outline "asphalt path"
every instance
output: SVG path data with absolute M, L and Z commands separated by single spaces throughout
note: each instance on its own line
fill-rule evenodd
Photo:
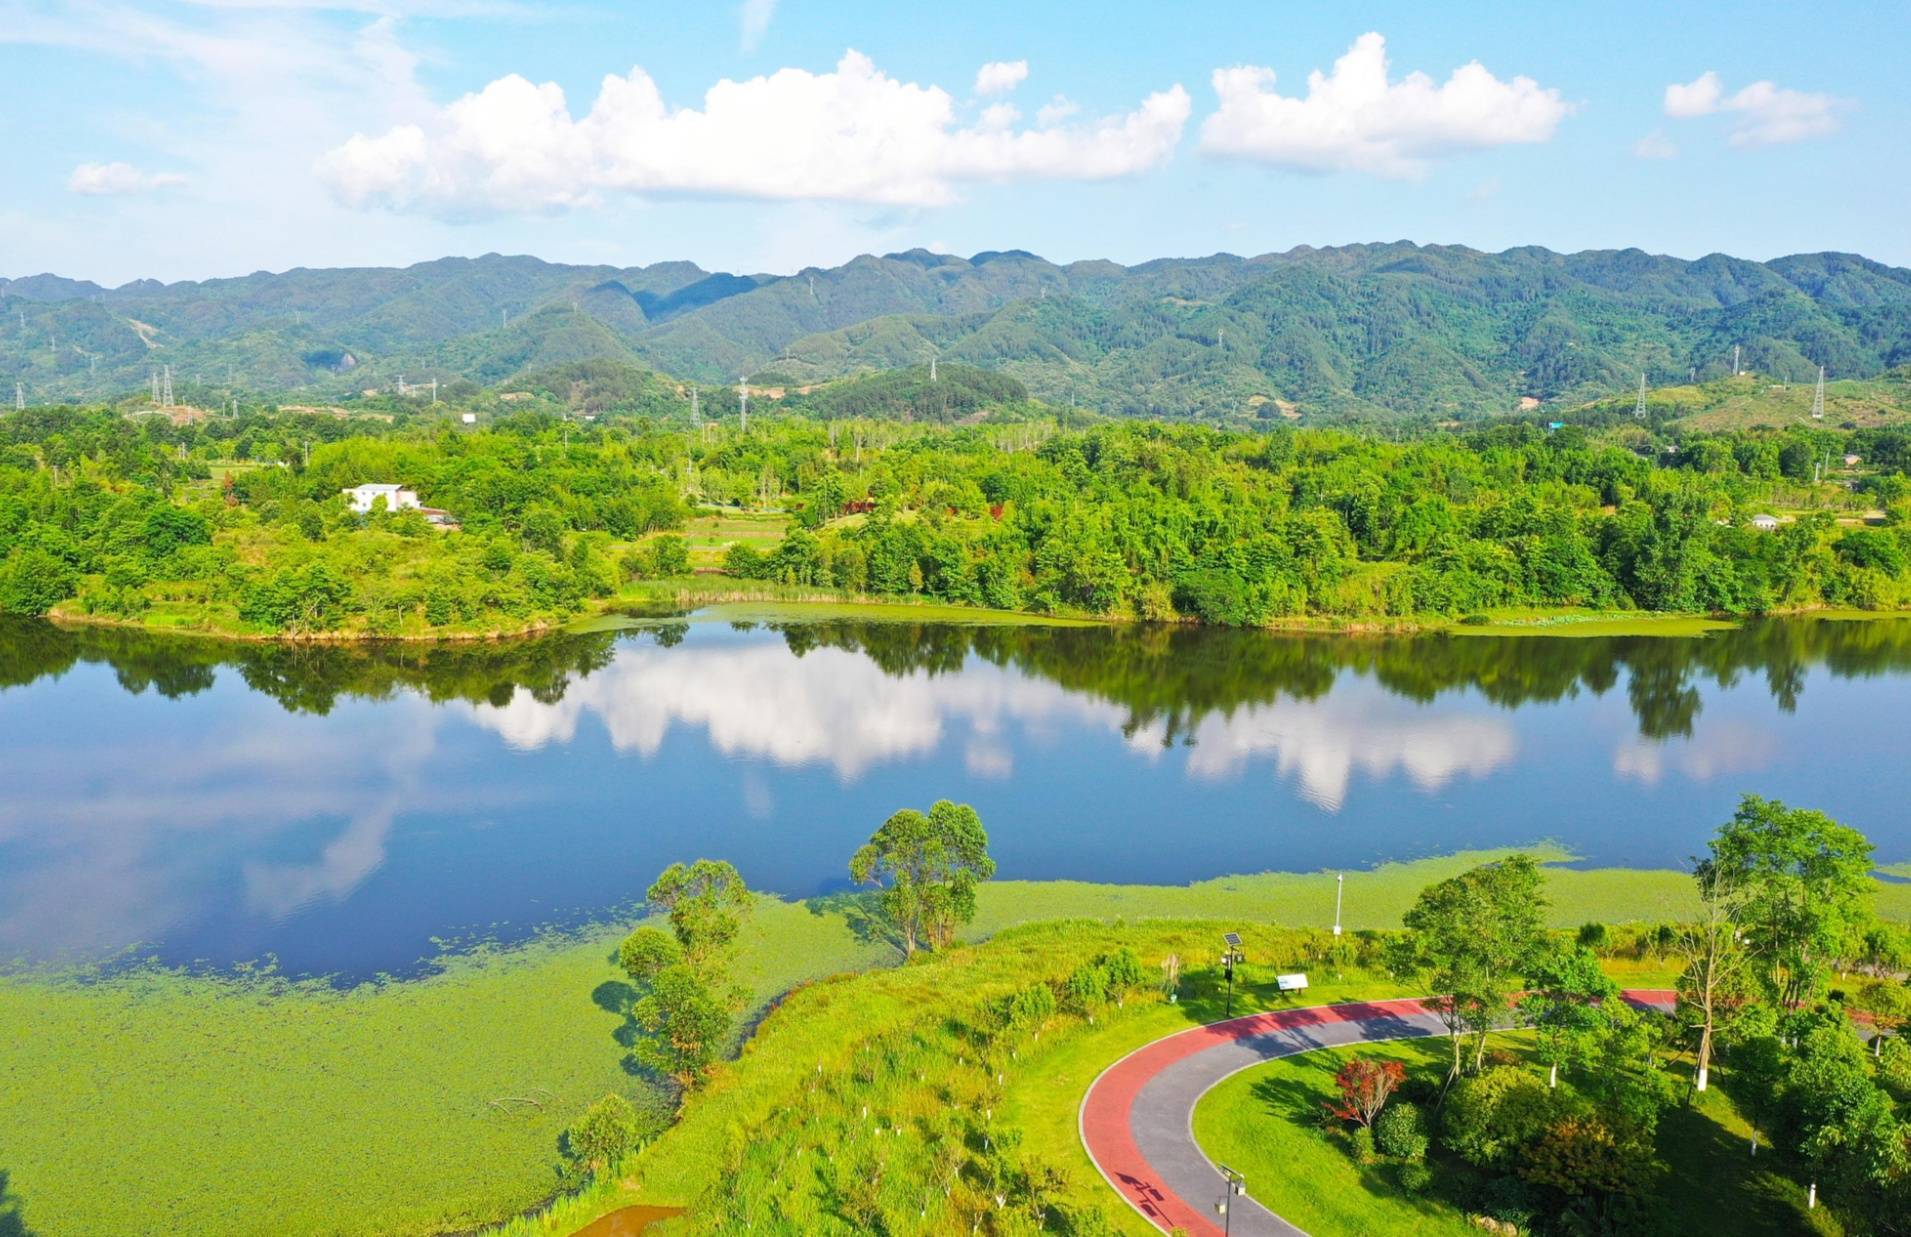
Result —
M 1234 1073 L 1274 1059 L 1329 1047 L 1445 1034 L 1446 1028 L 1428 1001 L 1407 999 L 1264 1012 L 1182 1031 L 1144 1045 L 1105 1070 L 1090 1087 L 1080 1111 L 1080 1132 L 1086 1150 L 1106 1180 L 1132 1207 L 1165 1233 L 1180 1227 L 1193 1237 L 1222 1234 L 1224 1220 L 1215 1205 L 1227 1202 L 1229 1230 L 1236 1237 L 1293 1237 L 1303 1232 L 1253 1199 L 1254 1181 L 1247 1195 L 1229 1195 L 1218 1168 L 1196 1145 L 1192 1131 L 1192 1110 L 1207 1091 Z M 1622 994 L 1631 1004 L 1670 1010 L 1674 994 L 1662 990 L 1632 990 Z

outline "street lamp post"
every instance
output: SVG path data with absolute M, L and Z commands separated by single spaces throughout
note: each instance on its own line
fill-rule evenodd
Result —
M 1333 935 L 1338 938 L 1342 933 L 1341 919 L 1342 895 L 1344 884 L 1344 873 L 1337 873 L 1336 880 L 1336 905 L 1333 929 Z
M 1244 961 L 1244 955 L 1240 949 L 1241 937 L 1237 932 L 1224 933 L 1224 950 L 1221 960 L 1227 984 L 1225 1016 L 1231 1018 L 1232 1014 L 1232 990 L 1234 981 L 1236 964 Z
M 1222 1216 L 1224 1223 L 1224 1237 L 1230 1237 L 1232 1209 L 1230 1205 L 1232 1197 L 1245 1197 L 1245 1175 L 1222 1164 L 1218 1169 L 1224 1181 L 1224 1191 L 1222 1199 L 1216 1206 L 1217 1213 Z

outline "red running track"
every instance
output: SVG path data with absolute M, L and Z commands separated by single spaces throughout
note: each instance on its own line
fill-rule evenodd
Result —
M 1204 1093 L 1223 1078 L 1264 1061 L 1324 1047 L 1444 1033 L 1437 1014 L 1424 999 L 1407 999 L 1272 1011 L 1182 1031 L 1144 1045 L 1108 1068 L 1088 1089 L 1078 1120 L 1084 1147 L 1106 1180 L 1133 1207 L 1164 1233 L 1178 1227 L 1197 1237 L 1221 1233 L 1212 1205 L 1222 1196 L 1218 1170 L 1194 1145 L 1191 1130 L 1192 1109 Z M 1238 1234 L 1294 1234 L 1300 1231 L 1251 1199 L 1234 1200 L 1233 1230 Z M 1675 994 L 1664 990 L 1628 990 L 1621 995 L 1635 1005 L 1669 1010 Z

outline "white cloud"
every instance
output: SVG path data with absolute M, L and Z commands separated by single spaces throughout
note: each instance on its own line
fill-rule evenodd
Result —
M 1029 71 L 1028 62 L 1023 59 L 1014 61 L 997 61 L 984 64 L 977 73 L 973 93 L 984 96 L 1011 92 L 1027 78 Z
M 1722 94 L 1722 86 L 1718 73 L 1708 70 L 1691 83 L 1667 85 L 1664 95 L 1664 112 L 1668 117 L 1687 118 L 1709 115 L 1717 110 Z
M 399 125 L 378 136 L 358 135 L 323 156 L 318 171 L 340 202 L 421 210 L 449 217 L 553 210 L 590 203 L 606 192 L 850 201 L 910 206 L 947 204 L 961 182 L 1027 179 L 1106 179 L 1142 172 L 1171 156 L 1191 111 L 1189 97 L 1179 85 L 1149 96 L 1132 112 L 1085 123 L 1018 129 L 996 110 L 975 127 L 957 127 L 953 97 L 941 87 L 898 81 L 852 49 L 827 73 L 790 68 L 744 81 L 721 80 L 706 92 L 702 108 L 668 108 L 653 80 L 641 68 L 606 78 L 589 113 L 573 118 L 561 88 L 508 75 L 414 123 Z
M 1674 158 L 1679 154 L 1679 148 L 1661 130 L 1653 130 L 1634 143 L 1632 151 L 1635 156 L 1643 159 L 1662 160 Z
M 1433 159 L 1465 151 L 1550 140 L 1558 124 L 1574 109 L 1557 92 L 1523 76 L 1501 81 L 1476 61 L 1455 70 L 1443 85 L 1416 71 L 1390 83 L 1384 38 L 1376 32 L 1361 35 L 1328 74 L 1310 73 L 1305 97 L 1278 94 L 1274 70 L 1254 65 L 1217 69 L 1211 78 L 1221 105 L 1202 124 L 1200 143 L 1203 151 L 1310 172 L 1358 171 L 1396 179 L 1424 175 Z
M 1791 143 L 1832 134 L 1840 127 L 1838 114 L 1847 104 L 1833 95 L 1782 88 L 1767 80 L 1756 81 L 1728 95 L 1717 72 L 1708 70 L 1690 83 L 1667 85 L 1664 96 L 1664 112 L 1669 118 L 1690 119 L 1725 113 L 1736 117 L 1729 143 L 1742 147 Z
M 90 196 L 110 196 L 139 194 L 186 184 L 187 179 L 183 174 L 172 172 L 145 172 L 127 163 L 114 161 L 106 163 L 82 163 L 76 166 L 68 178 L 67 187 L 73 192 Z
M 761 43 L 773 19 L 778 0 L 744 0 L 739 9 L 740 45 L 743 51 L 754 51 Z
M 1079 113 L 1080 106 L 1065 96 L 1058 93 L 1045 105 L 1037 111 L 1037 123 L 1044 127 L 1052 126 Z

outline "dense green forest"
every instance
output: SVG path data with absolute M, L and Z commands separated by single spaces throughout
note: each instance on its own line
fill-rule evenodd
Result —
M 1462 247 L 1399 243 L 1153 261 L 1129 267 L 1098 260 L 1059 265 L 1020 250 L 958 257 L 911 250 L 783 276 L 714 274 L 682 261 L 637 268 L 557 265 L 522 256 L 445 259 L 402 269 L 303 270 L 165 285 L 147 279 L 113 289 L 45 274 L 0 281 L 0 375 L 22 383 L 31 403 L 110 400 L 145 390 L 154 371 L 170 365 L 180 399 L 205 408 L 282 399 L 348 400 L 392 394 L 401 382 L 530 390 L 565 366 L 610 363 L 653 371 L 640 403 L 681 382 L 802 387 L 841 377 L 941 363 L 990 370 L 1049 403 L 1120 415 L 1229 422 L 1432 419 L 1509 412 L 1524 398 L 1567 405 L 1633 390 L 1643 370 L 1654 387 L 1730 374 L 1736 346 L 1745 367 L 1775 382 L 1868 378 L 1911 361 L 1911 272 L 1844 254 L 1806 254 L 1757 263 L 1715 254 L 1692 262 L 1629 250 L 1560 254 L 1530 246 L 1493 255 Z
M 1243 626 L 1299 621 L 1380 622 L 1555 609 L 1743 614 L 1798 607 L 1899 608 L 1911 600 L 1911 524 L 1906 523 L 1911 434 L 1899 429 L 1688 432 L 1514 423 L 1392 440 L 1335 430 L 1228 431 L 1120 421 L 1067 430 L 1043 419 L 944 426 L 785 417 L 688 431 L 642 419 L 586 422 L 527 412 L 501 415 L 481 429 L 438 420 L 351 420 L 287 413 L 183 422 L 81 410 L 32 410 L 0 419 L 0 609 L 231 633 L 405 635 L 500 633 L 559 623 L 661 579 L 687 580 L 691 560 L 680 532 L 698 509 L 759 507 L 789 527 L 768 549 L 729 543 L 722 569 L 737 581 L 1043 612 Z M 403 483 L 456 522 L 447 530 L 413 512 L 352 514 L 340 491 L 367 481 Z
M 824 519 L 858 488 L 834 469 L 814 480 L 803 524 L 768 556 L 740 546 L 725 563 L 732 575 L 887 595 L 921 595 L 968 604 L 1247 626 L 1312 615 L 1349 619 L 1472 614 L 1516 606 L 1743 614 L 1811 604 L 1893 609 L 1908 599 L 1902 433 L 1706 435 L 1675 445 L 1519 425 L 1394 443 L 1330 430 L 1251 435 L 1152 426 L 1112 425 L 1052 436 L 1030 451 L 1003 451 L 1001 432 L 916 434 L 883 453 L 859 478 L 875 509 L 855 521 Z M 1884 505 L 1879 528 L 1853 526 L 1817 504 L 1855 492 L 1812 480 L 1833 443 L 1867 450 L 1893 470 L 1864 478 L 1865 496 Z M 1802 508 L 1797 517 L 1762 530 L 1752 518 L 1780 500 Z

